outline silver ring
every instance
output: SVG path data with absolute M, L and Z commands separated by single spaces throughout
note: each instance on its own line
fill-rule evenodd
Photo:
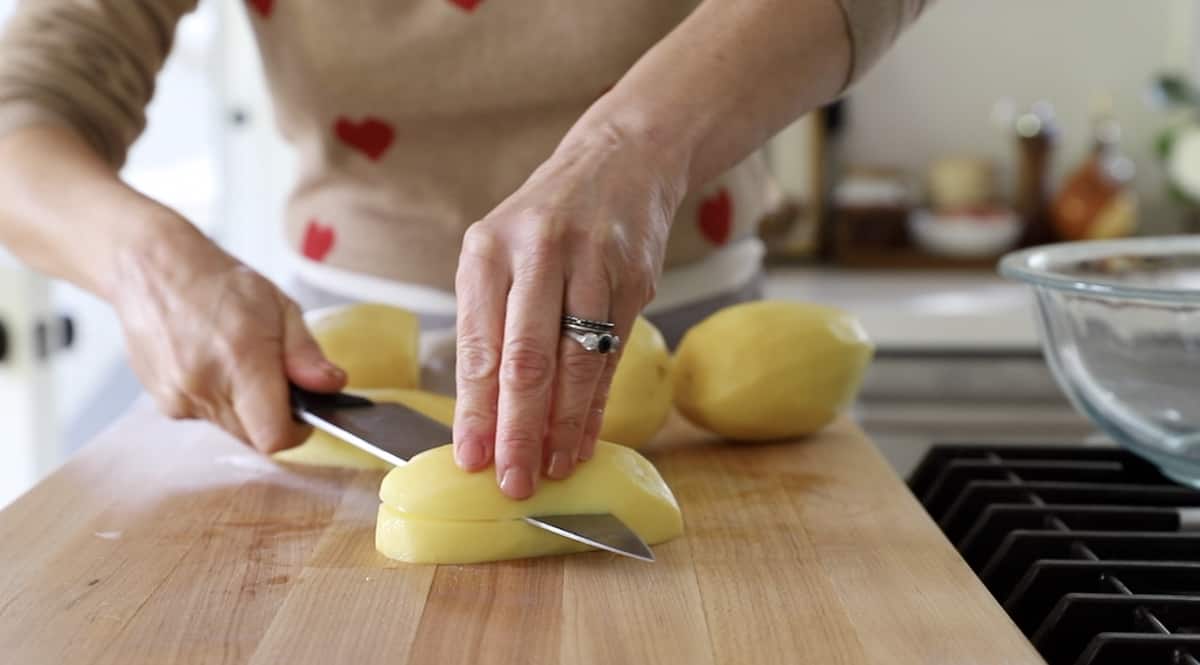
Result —
M 621 342 L 619 336 L 607 332 L 583 331 L 565 327 L 563 334 L 580 344 L 586 351 L 603 354 L 616 352 L 620 347 Z
M 564 328 L 588 331 L 593 331 L 601 333 L 611 333 L 615 328 L 615 323 L 606 321 L 598 321 L 586 319 L 565 314 L 562 318 L 562 324 Z

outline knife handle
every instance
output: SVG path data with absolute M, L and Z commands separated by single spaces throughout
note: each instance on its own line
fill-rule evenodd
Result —
M 294 384 L 289 383 L 291 405 L 294 412 L 311 411 L 317 410 L 372 406 L 374 402 L 369 399 L 341 392 L 333 393 L 319 393 L 306 390 L 299 387 Z

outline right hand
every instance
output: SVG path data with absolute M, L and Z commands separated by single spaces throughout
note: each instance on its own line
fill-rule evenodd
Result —
M 300 444 L 310 429 L 293 419 L 289 401 L 288 380 L 311 391 L 330 392 L 343 388 L 347 375 L 327 360 L 310 334 L 298 306 L 269 281 L 224 252 L 180 218 L 172 218 L 159 226 L 165 230 L 152 241 L 130 249 L 121 265 L 120 286 L 110 297 L 122 324 L 133 368 L 163 413 L 173 418 L 199 418 L 208 420 L 266 454 Z

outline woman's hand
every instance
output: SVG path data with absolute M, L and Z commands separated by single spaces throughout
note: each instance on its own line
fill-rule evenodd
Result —
M 121 263 L 120 286 L 109 295 L 121 321 L 134 370 L 163 412 L 174 418 L 202 418 L 212 422 L 266 454 L 301 443 L 309 430 L 294 420 L 289 405 L 288 380 L 313 391 L 334 391 L 343 387 L 346 375 L 326 360 L 308 331 L 298 306 L 271 283 L 219 249 L 181 219 L 169 218 L 154 226 L 163 229 L 151 241 L 129 249 Z
M 615 323 L 618 336 L 627 337 L 638 313 L 651 300 L 663 258 L 669 226 L 682 193 L 678 181 L 657 164 L 661 155 L 650 155 L 613 127 L 591 132 L 574 132 L 519 190 L 466 232 L 457 275 L 457 402 L 454 431 L 456 460 L 463 469 L 480 470 L 494 460 L 499 486 L 507 496 L 521 500 L 533 494 L 539 475 L 562 479 L 593 454 L 608 390 L 619 354 L 587 352 L 580 344 L 561 335 L 562 314 Z

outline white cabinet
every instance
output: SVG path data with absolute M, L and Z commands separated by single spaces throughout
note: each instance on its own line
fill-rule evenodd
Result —
M 47 355 L 51 322 L 50 287 L 48 281 L 0 255 L 0 456 L 0 506 L 4 505 L 35 482 L 61 460 L 52 376 Z M 39 326 L 44 341 L 39 345 Z

